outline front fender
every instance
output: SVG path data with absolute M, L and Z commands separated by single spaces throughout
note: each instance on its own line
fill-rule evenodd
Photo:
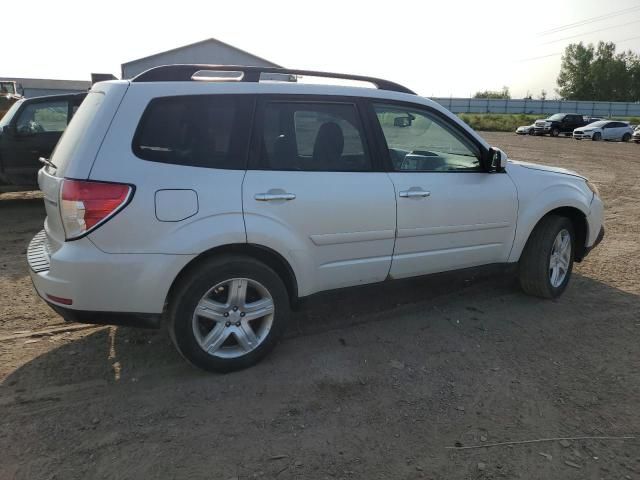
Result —
M 581 212 L 586 218 L 589 214 L 593 194 L 587 192 L 571 179 L 571 181 L 550 185 L 534 192 L 531 188 L 525 188 L 520 199 L 517 226 L 513 246 L 508 261 L 517 263 L 532 231 L 543 217 L 554 210 L 565 207 L 573 208 Z M 590 239 L 589 231 L 585 238 Z M 519 198 L 521 193 L 519 187 Z

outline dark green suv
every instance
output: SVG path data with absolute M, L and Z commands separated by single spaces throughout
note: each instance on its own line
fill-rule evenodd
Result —
M 60 95 L 23 99 L 14 103 L 6 114 L 0 120 L 0 181 L 16 185 L 26 186 L 37 185 L 37 172 L 43 166 L 39 161 L 40 157 L 48 158 L 75 112 L 86 96 L 86 93 Z

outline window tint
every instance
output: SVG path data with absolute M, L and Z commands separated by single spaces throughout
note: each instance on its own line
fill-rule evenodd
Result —
M 364 139 L 356 108 L 354 104 L 290 102 L 271 102 L 266 104 L 263 112 L 262 153 L 259 167 L 277 170 L 326 171 L 364 171 L 371 169 L 371 163 L 365 147 Z
M 68 109 L 68 101 L 53 101 L 47 102 L 30 103 L 24 107 L 17 121 L 16 125 L 19 133 L 24 134 L 33 134 L 47 132 L 60 132 L 64 131 L 67 125 Z
M 433 171 L 437 172 L 448 171 L 481 171 L 480 152 L 476 146 L 443 120 L 428 112 L 396 106 L 380 105 L 374 105 L 375 111 L 387 143 L 393 169 L 397 171 Z
M 230 169 L 245 169 L 249 132 L 251 98 L 239 96 L 209 96 L 194 95 L 188 96 L 155 98 L 145 110 L 133 141 L 133 152 L 140 158 L 158 162 L 203 167 Z

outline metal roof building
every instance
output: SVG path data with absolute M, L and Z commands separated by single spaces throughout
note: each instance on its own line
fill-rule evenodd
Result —
M 17 83 L 18 92 L 29 98 L 41 96 L 72 93 L 87 91 L 91 85 L 91 81 L 71 80 L 61 80 L 47 79 L 27 78 L 5 77 L 0 77 L 0 81 L 6 80 L 13 81 Z
M 281 67 L 276 64 L 265 59 L 213 38 L 205 40 L 135 60 L 122 64 L 121 73 L 123 79 L 129 79 L 150 68 L 162 65 L 173 64 L 211 64 L 257 66 L 266 67 Z

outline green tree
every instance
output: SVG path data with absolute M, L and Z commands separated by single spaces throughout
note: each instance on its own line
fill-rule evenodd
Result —
M 510 99 L 511 97 L 509 87 L 505 86 L 499 91 L 495 91 L 489 90 L 479 91 L 475 93 L 473 98 L 501 99 Z
M 616 45 L 611 42 L 599 42 L 597 46 L 590 44 L 586 46 L 581 43 L 566 46 L 562 60 L 561 69 L 557 79 L 557 92 L 563 99 L 574 100 L 619 101 L 636 101 L 640 99 L 640 57 L 631 51 L 616 53 Z
M 592 45 L 585 47 L 581 42 L 577 44 L 571 44 L 566 47 L 562 60 L 561 69 L 557 81 L 558 87 L 557 92 L 563 99 L 576 100 L 592 100 L 594 94 L 590 78 L 590 69 L 594 56 L 594 50 Z

